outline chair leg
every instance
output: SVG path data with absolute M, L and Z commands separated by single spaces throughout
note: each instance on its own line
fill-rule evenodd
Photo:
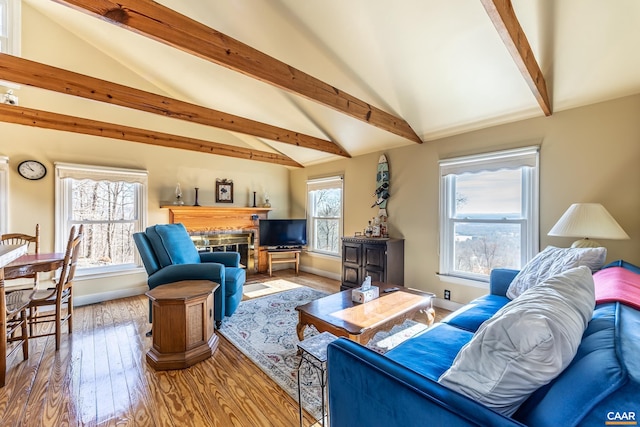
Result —
M 29 327 L 29 336 L 33 336 L 34 334 L 34 323 L 37 316 L 37 307 L 35 306 L 30 308 L 28 319 Z
M 72 334 L 72 329 L 73 309 L 73 292 L 71 287 L 69 290 L 70 291 L 68 299 L 67 308 L 67 313 L 68 320 L 67 318 L 68 326 L 68 334 Z
M 60 305 L 56 305 L 55 322 L 55 343 L 56 351 L 58 351 L 60 347 L 61 333 L 61 309 Z
M 0 338 L 0 387 L 5 387 L 6 374 L 7 362 L 6 358 L 7 342 L 6 321 L 2 321 L 0 327 L 0 334 L 2 335 Z M 5 316 L 4 312 L 2 315 Z
M 27 314 L 27 310 L 26 308 L 21 311 L 21 321 L 22 319 L 21 327 L 22 335 L 21 337 L 23 341 L 22 347 L 24 360 L 27 360 L 29 356 L 28 328 L 27 327 L 28 318 Z

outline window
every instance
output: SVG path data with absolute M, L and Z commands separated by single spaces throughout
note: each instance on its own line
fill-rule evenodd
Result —
M 326 178 L 309 180 L 307 183 L 308 201 L 308 215 L 309 251 L 319 253 L 335 256 L 340 255 L 340 238 L 342 235 L 342 208 L 343 180 L 341 176 L 335 176 Z
M 8 205 L 8 193 L 9 189 L 8 182 L 9 171 L 8 166 L 8 158 L 0 155 L 0 234 L 4 234 L 8 232 L 8 216 L 9 212 Z
M 132 236 L 135 232 L 142 231 L 146 225 L 147 199 L 147 171 L 69 164 L 55 163 L 56 178 L 56 251 L 60 252 L 65 250 L 70 228 L 75 225 L 84 224 L 84 235 L 77 273 L 79 275 L 108 273 L 137 268 L 139 264 Z
M 440 274 L 476 280 L 487 281 L 491 270 L 495 268 L 511 268 L 518 269 L 538 252 L 538 147 L 525 148 L 444 160 L 440 162 L 441 184 Z
M 0 52 L 19 56 L 20 52 L 20 26 L 21 4 L 21 0 L 0 0 Z

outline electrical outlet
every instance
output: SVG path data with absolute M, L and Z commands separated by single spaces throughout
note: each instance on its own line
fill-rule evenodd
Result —
M 451 295 L 450 290 L 444 290 L 444 299 L 446 300 L 450 300 Z

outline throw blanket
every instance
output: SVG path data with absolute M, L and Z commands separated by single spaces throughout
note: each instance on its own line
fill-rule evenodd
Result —
M 596 304 L 618 301 L 634 308 L 640 310 L 640 275 L 622 267 L 610 267 L 596 272 L 593 276 L 595 287 L 595 294 Z

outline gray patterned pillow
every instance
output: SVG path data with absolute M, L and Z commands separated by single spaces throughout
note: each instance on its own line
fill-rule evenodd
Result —
M 549 246 L 534 257 L 516 276 L 511 283 L 507 291 L 506 296 L 511 299 L 515 299 L 529 288 L 569 269 L 584 265 L 589 267 L 593 273 L 603 267 L 606 257 L 606 248 L 602 247 L 594 248 L 561 248 Z

